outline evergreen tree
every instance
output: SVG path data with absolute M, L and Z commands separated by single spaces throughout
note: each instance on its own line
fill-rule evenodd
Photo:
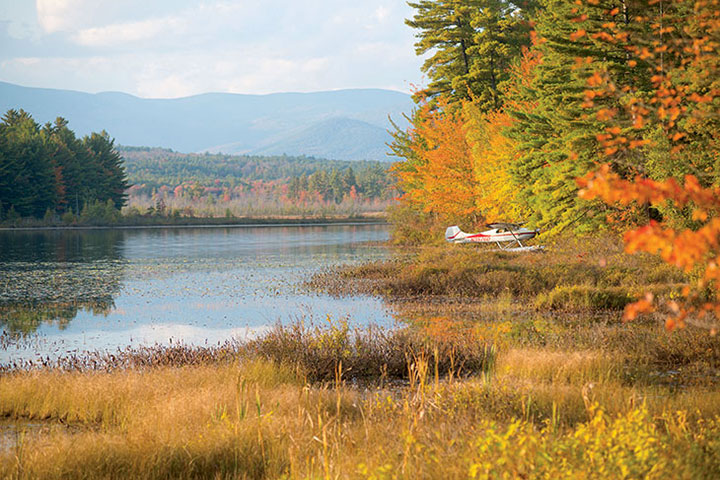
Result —
M 455 99 L 475 97 L 487 108 L 499 108 L 501 101 L 498 87 L 507 77 L 507 70 L 513 59 L 519 55 L 523 46 L 529 44 L 529 27 L 525 10 L 506 0 L 424 0 L 408 4 L 417 10 L 412 20 L 406 20 L 407 24 L 417 30 L 416 54 L 422 55 L 432 51 L 432 55 L 426 59 L 422 67 L 432 81 L 422 93 L 432 97 L 442 95 Z
M 39 126 L 26 111 L 9 110 L 4 116 L 0 125 L 0 146 L 2 150 L 0 171 L 4 180 L 0 180 L 0 201 L 10 206 L 21 216 L 33 216 L 41 218 L 46 210 L 55 206 L 54 170 L 40 134 Z
M 423 64 L 422 69 L 432 80 L 425 91 L 431 96 L 443 94 L 464 98 L 477 88 L 471 74 L 473 60 L 469 52 L 470 48 L 474 46 L 476 31 L 472 24 L 474 12 L 482 8 L 483 0 L 422 0 L 416 3 L 407 3 L 417 11 L 412 20 L 406 20 L 406 24 L 417 30 L 416 36 L 418 40 L 415 45 L 417 55 L 423 55 L 430 51 L 435 51 Z
M 605 214 L 577 196 L 578 188 L 574 179 L 587 173 L 605 152 L 598 142 L 598 133 L 605 130 L 604 114 L 618 111 L 618 99 L 610 97 L 599 98 L 590 106 L 585 99 L 589 81 L 595 73 L 586 59 L 599 59 L 607 70 L 624 76 L 626 82 L 641 87 L 645 80 L 630 75 L 626 52 L 630 37 L 611 43 L 602 41 L 598 36 L 603 30 L 603 25 L 613 20 L 631 22 L 633 8 L 624 0 L 609 0 L 580 5 L 562 0 L 543 0 L 543 9 L 538 18 L 536 30 L 540 40 L 537 46 L 543 59 L 533 72 L 529 87 L 519 89 L 523 104 L 533 106 L 523 111 L 511 110 L 517 120 L 508 134 L 518 142 L 519 157 L 511 166 L 510 171 L 519 190 L 518 198 L 533 212 L 531 220 L 542 226 L 561 229 L 573 223 L 577 227 L 591 229 L 604 220 Z M 616 170 L 630 173 L 643 159 L 621 158 L 616 164 Z
M 127 180 L 122 158 L 114 147 L 114 141 L 104 130 L 101 134 L 93 133 L 83 139 L 83 144 L 91 153 L 90 158 L 95 166 L 94 170 L 100 173 L 98 180 L 95 199 L 105 202 L 110 199 L 114 204 L 115 208 L 119 209 L 126 204 L 127 196 L 125 192 L 129 186 Z
M 341 203 L 344 193 L 343 185 L 342 180 L 339 173 L 337 169 L 333 168 L 330 173 L 328 177 L 329 187 L 329 191 L 331 199 L 336 203 Z
M 473 59 L 470 71 L 472 78 L 483 88 L 475 89 L 474 104 L 482 110 L 498 109 L 502 106 L 501 85 L 509 80 L 511 64 L 520 57 L 523 47 L 530 46 L 530 24 L 527 18 L 527 12 L 504 0 L 485 0 L 482 8 L 474 12 L 472 19 L 472 24 L 476 31 L 474 39 L 474 45 L 467 50 Z
M 293 199 L 299 198 L 300 192 L 300 181 L 299 177 L 293 177 L 290 181 L 288 188 L 288 196 Z
M 344 191 L 348 191 L 349 192 L 352 187 L 357 187 L 357 182 L 354 171 L 351 167 L 346 170 L 342 180 L 343 187 Z
M 45 124 L 43 131 L 47 144 L 55 166 L 58 170 L 64 188 L 59 205 L 63 209 L 70 209 L 78 216 L 87 202 L 94 199 L 96 194 L 95 185 L 97 185 L 98 177 L 95 163 L 91 162 L 88 150 L 68 127 L 68 121 L 59 116 L 53 124 Z
M 329 187 L 329 180 L 327 172 L 324 170 L 320 170 L 309 177 L 308 188 L 309 190 L 318 193 L 325 201 L 329 200 L 331 191 Z

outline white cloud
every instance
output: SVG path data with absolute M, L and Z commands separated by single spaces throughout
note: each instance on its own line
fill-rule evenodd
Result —
M 70 18 L 70 12 L 78 10 L 82 5 L 82 0 L 36 0 L 36 6 L 39 23 L 46 33 L 51 33 L 67 29 Z
M 408 90 L 408 83 L 418 80 L 421 60 L 414 56 L 412 31 L 403 22 L 413 12 L 404 2 L 391 4 L 385 0 L 304 0 L 203 0 L 36 0 L 32 18 L 36 15 L 41 41 L 33 48 L 27 43 L 21 54 L 0 56 L 0 80 L 32 86 L 73 89 L 91 92 L 117 90 L 146 97 L 176 97 L 212 91 L 243 93 L 268 93 L 278 91 L 307 91 L 365 87 L 387 87 Z
M 141 96 L 170 98 L 184 96 L 211 91 L 221 91 L 237 93 L 270 93 L 280 91 L 312 91 L 323 87 L 322 79 L 327 76 L 330 59 L 321 57 L 298 60 L 278 57 L 272 58 L 251 54 L 247 51 L 226 52 L 237 61 L 228 61 L 225 55 L 210 55 L 199 53 L 189 56 L 184 53 L 182 57 L 174 55 L 165 57 L 162 62 L 157 62 L 140 67 L 136 80 L 137 87 L 135 93 Z M 183 61 L 183 70 L 179 73 L 172 73 L 174 62 Z
M 129 43 L 153 39 L 161 35 L 167 35 L 176 36 L 186 31 L 187 24 L 184 19 L 174 18 L 160 18 L 128 23 L 84 29 L 72 35 L 73 40 L 80 45 L 95 47 L 104 47 L 121 45 L 125 46 Z
M 384 6 L 380 6 L 375 10 L 374 14 L 377 21 L 381 23 L 385 21 L 388 17 L 390 14 L 390 10 Z
M 145 20 L 152 18 L 170 16 L 177 12 L 185 10 L 197 2 L 193 0 L 35 0 L 38 22 L 46 33 L 65 32 L 75 33 L 82 30 L 111 25 Z

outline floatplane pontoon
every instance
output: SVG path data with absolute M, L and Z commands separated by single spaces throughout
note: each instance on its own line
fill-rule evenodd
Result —
M 480 233 L 469 234 L 461 231 L 458 226 L 452 226 L 447 228 L 445 235 L 446 241 L 452 243 L 495 243 L 501 251 L 531 251 L 542 250 L 543 246 L 524 246 L 522 242 L 533 238 L 540 233 L 539 229 L 532 230 L 522 227 L 523 223 L 492 223 L 485 225 L 490 229 Z

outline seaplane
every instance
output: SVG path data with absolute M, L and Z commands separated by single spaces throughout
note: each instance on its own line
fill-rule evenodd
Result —
M 489 230 L 478 233 L 469 234 L 464 232 L 457 226 L 448 227 L 445 234 L 446 241 L 450 243 L 495 243 L 501 251 L 510 251 L 521 252 L 542 250 L 544 246 L 524 246 L 522 242 L 533 238 L 540 234 L 540 229 L 531 230 L 522 226 L 526 222 L 516 223 L 501 223 L 491 223 L 486 225 Z

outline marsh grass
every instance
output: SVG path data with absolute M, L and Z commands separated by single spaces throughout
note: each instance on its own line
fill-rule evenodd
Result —
M 173 345 L 62 359 L 51 365 L 17 365 L 0 373 L 0 415 L 13 424 L 40 422 L 62 428 L 28 429 L 19 441 L 0 452 L 0 476 L 10 478 L 602 478 L 720 478 L 720 347 L 718 338 L 695 326 L 669 334 L 656 316 L 629 323 L 620 321 L 621 304 L 648 287 L 669 295 L 685 281 L 683 275 L 646 257 L 624 255 L 616 241 L 598 237 L 584 244 L 568 238 L 544 254 L 522 256 L 500 252 L 480 256 L 476 250 L 433 247 L 415 252 L 412 256 L 317 275 L 308 286 L 335 293 L 382 293 L 408 327 L 394 330 L 356 329 L 339 320 L 318 327 L 301 323 L 276 328 L 251 341 L 203 348 Z
M 545 309 L 617 310 L 647 291 L 663 296 L 673 296 L 687 281 L 682 272 L 648 255 L 629 255 L 624 253 L 620 242 L 609 237 L 586 238 L 581 241 L 571 237 L 556 239 L 545 252 L 528 254 L 492 251 L 471 245 L 434 246 L 414 250 L 414 255 L 399 256 L 389 260 L 320 273 L 308 281 L 307 286 L 336 295 L 342 295 L 361 292 L 382 295 L 390 299 L 410 297 L 437 297 L 480 298 L 507 294 Z
M 436 375 L 432 359 L 415 357 L 408 366 L 408 379 L 403 385 L 363 387 L 345 383 L 340 367 L 333 382 L 308 383 L 296 368 L 263 359 L 240 359 L 235 364 L 174 366 L 87 373 L 46 370 L 5 375 L 0 380 L 0 403 L 5 417 L 73 423 L 74 429 L 49 429 L 25 432 L 21 443 L 0 452 L 0 474 L 5 478 L 482 478 L 498 476 L 533 478 L 660 478 L 664 477 L 711 478 L 720 472 L 720 426 L 716 416 L 717 394 L 708 394 L 702 403 L 684 396 L 644 397 L 629 387 L 619 387 L 612 359 L 595 352 L 582 352 L 570 358 L 534 350 L 513 350 L 500 357 L 494 375 L 463 378 Z M 697 407 L 695 414 L 679 407 Z
M 306 375 L 309 381 L 327 381 L 336 379 L 338 366 L 342 363 L 342 376 L 347 380 L 361 381 L 390 380 L 408 380 L 408 368 L 416 358 L 424 358 L 431 362 L 439 375 L 476 375 L 486 373 L 495 360 L 492 345 L 470 336 L 461 341 L 455 338 L 430 337 L 409 328 L 388 330 L 376 327 L 352 328 L 345 321 L 337 321 L 326 328 L 298 323 L 287 326 L 279 325 L 267 334 L 242 346 L 243 353 L 271 360 L 286 365 L 293 365 Z

